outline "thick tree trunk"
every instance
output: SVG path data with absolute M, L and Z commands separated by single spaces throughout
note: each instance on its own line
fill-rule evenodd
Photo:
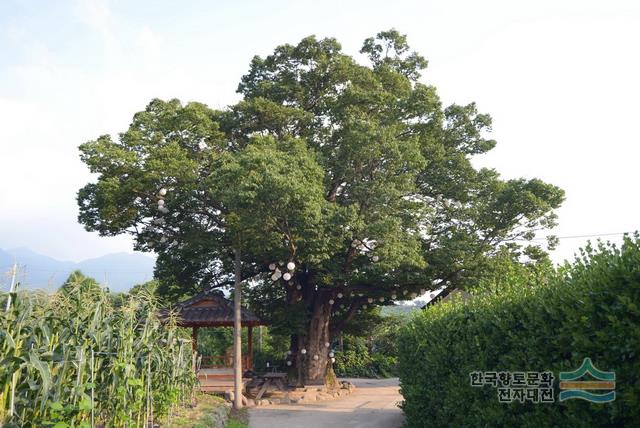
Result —
M 313 312 L 306 337 L 301 338 L 300 349 L 298 353 L 298 363 L 302 369 L 302 375 L 305 384 L 316 385 L 323 385 L 326 383 L 327 373 L 330 368 L 330 360 L 329 356 L 330 348 L 326 345 L 331 342 L 329 325 L 331 314 L 331 305 L 320 296 L 317 296 L 314 303 Z M 306 353 L 302 355 L 302 349 L 306 349 Z

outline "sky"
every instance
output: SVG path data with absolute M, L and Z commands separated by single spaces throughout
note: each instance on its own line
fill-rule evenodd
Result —
M 364 39 L 392 27 L 407 35 L 410 45 L 430 61 L 422 81 L 436 86 L 445 104 L 476 102 L 480 111 L 492 114 L 495 150 L 475 160 L 476 165 L 496 168 L 505 178 L 538 177 L 565 189 L 567 200 L 558 211 L 560 225 L 551 232 L 564 238 L 552 255 L 557 262 L 570 258 L 587 239 L 572 236 L 612 234 L 640 229 L 640 200 L 638 196 L 640 147 L 637 126 L 640 109 L 640 57 L 637 53 L 640 39 L 640 2 L 634 1 L 421 1 L 153 1 L 64 0 L 37 1 L 0 0 L 0 248 L 26 247 L 61 260 L 77 261 L 117 251 L 133 251 L 130 237 L 105 238 L 85 231 L 77 222 L 76 191 L 94 178 L 79 159 L 77 146 L 100 135 L 124 132 L 135 112 L 142 110 L 153 97 L 201 102 L 220 109 L 239 100 L 235 90 L 253 55 L 267 56 L 278 44 L 295 43 L 307 35 L 338 38 L 345 52 L 356 55 Z M 603 239 L 620 240 L 614 234 Z

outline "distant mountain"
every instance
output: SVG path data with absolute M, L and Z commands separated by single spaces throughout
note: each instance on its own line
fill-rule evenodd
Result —
M 55 290 L 64 282 L 72 271 L 79 269 L 86 275 L 94 278 L 114 292 L 129 290 L 132 286 L 152 279 L 155 259 L 149 256 L 138 253 L 116 253 L 82 261 L 78 263 L 67 261 L 62 261 L 37 253 L 25 248 L 5 250 L 0 249 L 0 289 L 6 292 L 10 278 L 4 274 L 10 270 L 15 260 L 19 266 L 17 279 L 20 283 L 21 287 L 33 289 Z

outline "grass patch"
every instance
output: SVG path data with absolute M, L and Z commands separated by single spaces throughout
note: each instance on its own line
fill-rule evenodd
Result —
M 165 425 L 178 428 L 192 428 L 190 427 L 199 428 L 214 427 L 220 424 L 219 422 L 228 411 L 224 399 L 210 394 L 198 393 L 196 396 L 196 407 L 182 407 L 173 412 L 171 419 L 167 418 L 162 425 Z
M 229 416 L 229 420 L 225 428 L 248 428 L 249 424 L 248 409 L 244 408 L 237 410 L 232 408 Z

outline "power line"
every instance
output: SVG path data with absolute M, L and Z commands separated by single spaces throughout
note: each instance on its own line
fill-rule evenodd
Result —
M 613 236 L 630 235 L 636 232 L 634 231 L 632 232 L 622 232 L 608 233 L 594 234 L 576 235 L 558 236 L 552 235 L 548 235 L 544 237 L 537 237 L 530 240 L 525 239 L 521 238 L 516 238 L 510 240 L 514 241 L 521 241 L 525 242 L 546 240 L 550 237 L 553 237 L 557 239 L 570 239 L 587 238 L 591 238 Z

